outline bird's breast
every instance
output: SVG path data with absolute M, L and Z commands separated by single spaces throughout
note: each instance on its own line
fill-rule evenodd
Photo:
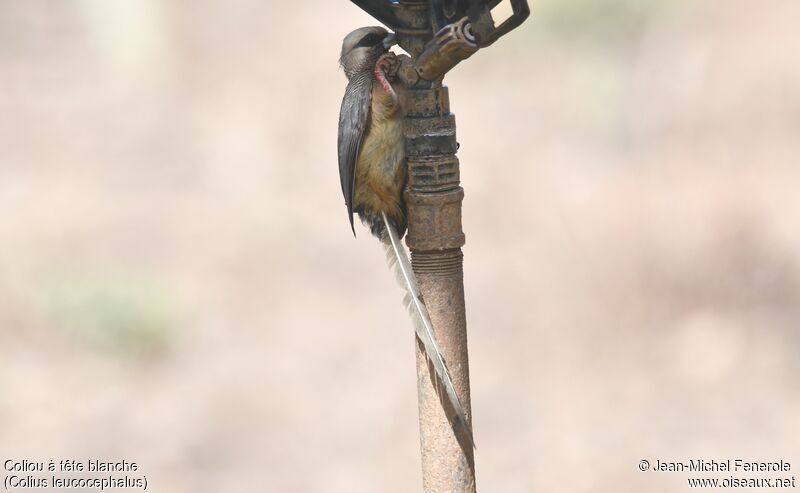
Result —
M 393 99 L 378 86 L 373 95 L 369 124 L 361 145 L 356 167 L 355 209 L 369 209 L 377 213 L 384 212 L 391 217 L 402 217 L 402 194 L 406 181 L 406 171 L 404 163 L 403 112 L 399 101 Z

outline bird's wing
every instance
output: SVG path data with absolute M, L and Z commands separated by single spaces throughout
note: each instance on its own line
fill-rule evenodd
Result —
M 372 99 L 372 83 L 373 77 L 371 71 L 352 76 L 347 86 L 340 111 L 338 133 L 338 151 L 339 171 L 342 189 L 352 230 L 355 236 L 353 221 L 353 202 L 355 190 L 356 167 L 360 146 L 365 133 Z

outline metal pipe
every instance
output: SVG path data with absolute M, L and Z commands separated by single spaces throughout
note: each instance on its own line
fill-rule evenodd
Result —
M 405 145 L 409 177 L 405 197 L 408 215 L 408 230 L 406 242 L 411 252 L 411 261 L 439 344 L 470 427 L 472 420 L 470 397 L 463 273 L 463 255 L 461 249 L 465 241 L 461 220 L 461 206 L 464 194 L 460 181 L 454 116 L 450 113 L 448 90 L 442 84 L 443 76 L 457 64 L 518 26 L 529 16 L 527 0 L 511 0 L 513 15 L 499 26 L 495 26 L 490 11 L 500 0 L 351 0 L 395 31 L 399 45 L 412 57 L 402 56 L 397 75 L 407 89 L 405 128 Z M 466 431 L 453 426 L 453 411 L 448 400 L 440 390 L 422 345 L 418 341 L 416 355 L 423 480 L 423 491 L 427 493 L 458 492 L 472 493 L 476 492 L 474 451 Z
M 471 424 L 471 414 L 463 275 L 463 257 L 461 249 L 465 240 L 461 223 L 461 205 L 464 193 L 459 184 L 459 162 L 455 155 L 456 149 L 455 120 L 449 109 L 448 88 L 436 83 L 409 89 L 405 127 L 406 149 L 409 173 L 409 181 L 405 196 L 408 210 L 408 232 L 406 242 L 411 251 L 412 264 L 435 331 L 435 336 L 441 347 L 455 387 Z M 446 397 L 439 390 L 422 346 L 417 343 L 417 374 L 423 480 L 423 492 L 475 492 L 475 466 L 472 446 L 464 431 L 452 426 L 452 410 Z

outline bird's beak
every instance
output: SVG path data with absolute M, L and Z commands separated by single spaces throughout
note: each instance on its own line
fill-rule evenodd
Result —
M 390 33 L 384 38 L 382 43 L 384 48 L 388 50 L 390 48 L 394 45 L 397 44 L 396 38 L 394 33 Z

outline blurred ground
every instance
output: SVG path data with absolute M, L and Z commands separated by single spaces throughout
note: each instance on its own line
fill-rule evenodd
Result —
M 63 457 L 136 460 L 148 476 L 152 492 L 418 492 L 420 481 L 412 333 L 379 246 L 362 231 L 356 242 L 349 233 L 338 183 L 335 145 L 337 116 L 345 79 L 336 66 L 341 37 L 354 27 L 374 23 L 349 2 L 308 1 L 290 7 L 262 1 L 16 0 L 0 4 L 0 341 L 0 457 L 43 459 Z M 447 77 L 458 121 L 464 200 L 465 260 L 478 486 L 484 492 L 686 491 L 685 475 L 639 474 L 638 460 L 705 458 L 782 459 L 800 468 L 800 228 L 797 217 L 800 206 L 800 56 L 796 26 L 800 4 L 794 0 L 714 1 L 553 0 L 536 2 L 531 21 Z

